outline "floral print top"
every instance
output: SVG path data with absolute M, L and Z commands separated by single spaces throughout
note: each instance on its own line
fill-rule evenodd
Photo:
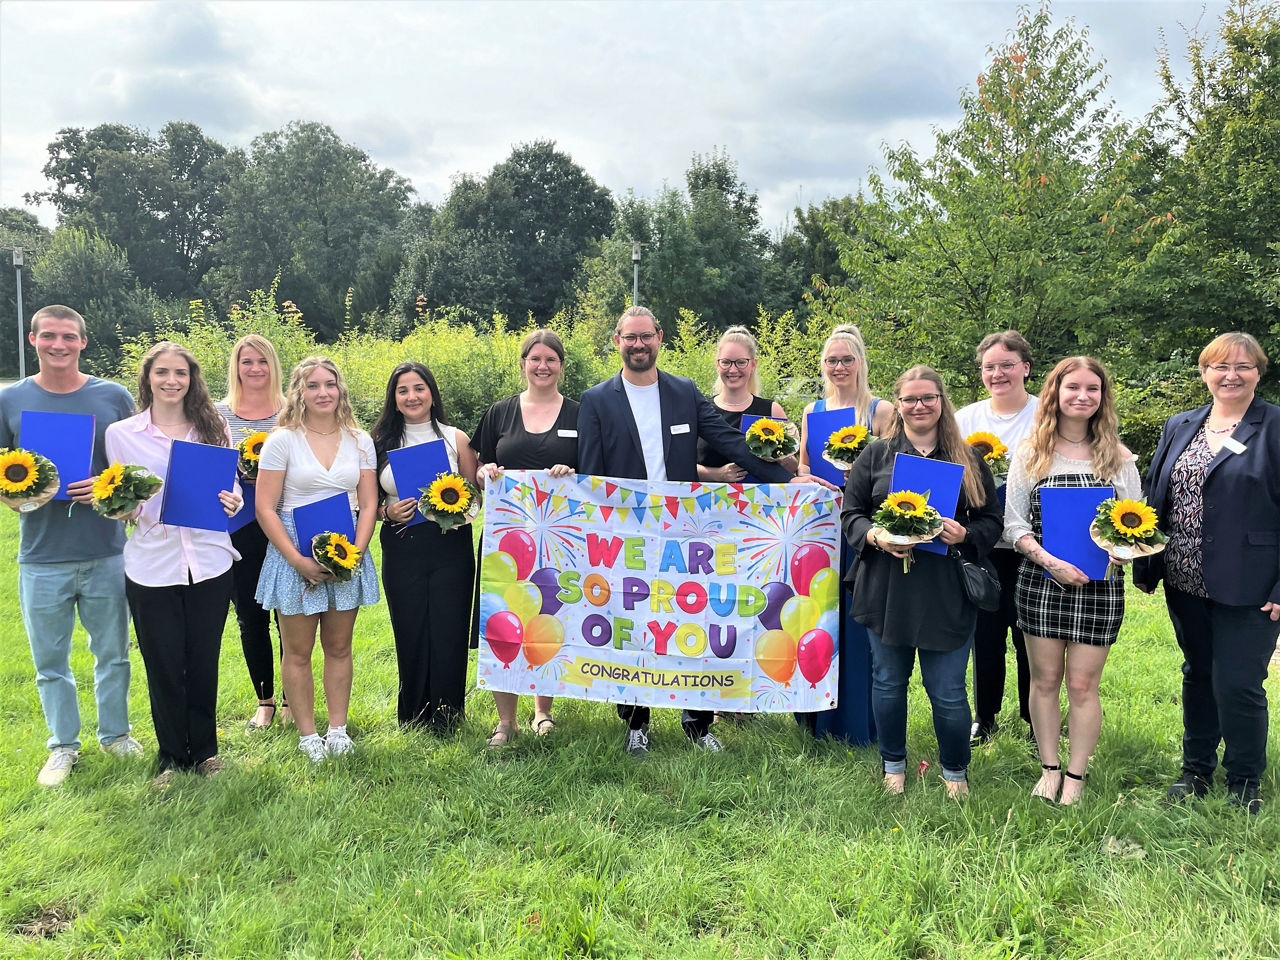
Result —
M 1184 593 L 1203 598 L 1209 597 L 1203 580 L 1202 532 L 1204 515 L 1203 484 L 1215 455 L 1210 449 L 1203 425 L 1175 462 L 1170 475 L 1169 508 L 1167 514 L 1169 541 L 1166 548 L 1166 577 L 1170 585 Z

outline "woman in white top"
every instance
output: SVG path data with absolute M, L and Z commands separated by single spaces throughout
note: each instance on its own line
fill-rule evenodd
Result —
M 293 370 L 277 428 L 265 443 L 260 457 L 256 499 L 257 520 L 270 542 L 256 594 L 259 603 L 278 612 L 283 646 L 282 680 L 300 735 L 299 749 L 314 761 L 349 752 L 353 745 L 346 728 L 352 681 L 351 642 L 358 608 L 379 601 L 376 573 L 367 549 L 373 533 L 377 501 L 373 442 L 355 420 L 344 381 L 331 359 L 315 355 L 300 362 Z M 345 492 L 355 521 L 355 546 L 363 556 L 352 580 L 340 583 L 311 556 L 310 544 L 296 546 L 292 509 Z M 330 728 L 323 739 L 317 734 L 314 713 L 314 686 L 311 659 L 318 627 L 324 656 L 324 685 Z
M 217 756 L 216 709 L 220 644 L 232 588 L 231 566 L 238 556 L 227 533 L 161 523 L 163 491 L 134 512 L 137 523 L 124 549 L 125 589 L 147 675 L 152 717 L 157 736 L 159 772 L 157 787 L 166 784 L 175 771 L 191 770 L 209 776 L 226 768 Z M 111 424 L 105 434 L 106 453 L 113 463 L 141 465 L 162 478 L 167 474 L 173 441 L 178 440 L 227 447 L 230 442 L 226 423 L 214 408 L 195 357 L 182 346 L 164 340 L 148 350 L 139 373 L 137 416 Z M 221 490 L 218 498 L 229 517 L 243 505 L 238 490 Z
M 1060 804 L 1074 804 L 1081 795 L 1086 768 L 1099 738 L 1102 717 L 1099 696 L 1100 677 L 1111 645 L 1116 640 L 1124 613 L 1123 573 L 1110 580 L 1094 580 L 1073 564 L 1045 551 L 1040 491 L 1046 487 L 1112 486 L 1117 498 L 1141 498 L 1142 492 L 1135 456 L 1119 441 L 1111 380 L 1104 367 L 1091 357 L 1064 358 L 1046 378 L 1030 437 L 1020 445 L 1012 461 L 1007 488 L 1004 536 L 1023 557 L 1016 586 L 1017 621 L 1025 636 L 1031 673 L 1030 710 L 1043 772 L 1032 795 L 1052 800 L 1061 789 Z M 1071 758 L 1064 771 L 1059 762 L 1060 714 L 1059 697 L 1065 675 L 1069 703 L 1068 722 Z
M 976 743 L 984 743 L 993 735 L 1004 695 L 1006 668 L 1006 635 L 1011 637 L 1015 653 L 1020 716 L 1030 725 L 1029 696 L 1030 675 L 1024 637 L 1018 625 L 1014 597 L 1020 559 L 1008 541 L 1001 539 L 989 556 L 1002 586 L 1000 608 L 995 611 L 979 611 L 974 637 L 973 654 L 974 721 L 972 737 Z M 978 432 L 994 434 L 1012 453 L 1030 433 L 1039 400 L 1025 389 L 1032 362 L 1030 344 L 1015 330 L 986 335 L 976 349 L 976 358 L 989 398 L 967 405 L 956 413 L 957 424 L 966 437 Z M 1004 478 L 996 477 L 998 492 L 1003 498 L 1005 491 Z
M 469 645 L 469 627 L 476 570 L 475 546 L 470 523 L 445 531 L 430 520 L 406 527 L 417 511 L 419 490 L 398 490 L 388 463 L 388 451 L 443 439 L 450 470 L 476 483 L 477 457 L 466 434 L 447 424 L 441 396 L 431 371 L 419 362 L 403 362 L 389 376 L 383 408 L 372 434 L 379 468 L 382 573 L 394 638 L 399 672 L 398 721 L 403 726 L 421 727 L 443 734 L 453 731 L 462 718 Z

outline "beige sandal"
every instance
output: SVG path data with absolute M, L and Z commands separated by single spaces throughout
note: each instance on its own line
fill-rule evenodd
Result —
M 517 732 L 515 727 L 499 723 L 495 728 L 493 732 L 486 742 L 487 747 L 491 749 L 500 749 L 510 745 L 514 739 Z
M 556 725 L 554 719 L 550 714 L 539 716 L 535 716 L 531 722 L 531 729 L 537 736 L 541 737 L 546 736 L 554 731 Z

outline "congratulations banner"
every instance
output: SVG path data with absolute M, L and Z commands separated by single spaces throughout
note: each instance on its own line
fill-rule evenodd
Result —
M 766 712 L 823 710 L 836 706 L 838 666 L 838 494 L 815 485 L 761 485 L 620 481 L 587 475 L 554 480 L 543 473 L 510 471 L 487 486 L 481 571 L 479 686 L 489 690 L 684 708 Z

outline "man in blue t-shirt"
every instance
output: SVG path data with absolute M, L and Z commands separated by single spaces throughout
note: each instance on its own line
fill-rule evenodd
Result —
M 61 478 L 74 503 L 52 502 L 32 512 L 20 514 L 19 593 L 22 615 L 36 670 L 37 687 L 49 732 L 49 756 L 36 780 L 44 787 L 62 783 L 79 758 L 81 722 L 75 682 L 69 663 L 73 627 L 77 610 L 95 660 L 94 688 L 98 717 L 97 737 L 105 752 L 118 756 L 141 754 L 141 745 L 129 734 L 128 691 L 131 674 L 122 552 L 125 538 L 123 524 L 100 517 L 92 508 L 92 478 Z M 95 475 L 106 468 L 104 437 L 107 426 L 134 414 L 134 401 L 121 385 L 81 373 L 78 359 L 87 342 L 85 323 L 80 313 L 63 305 L 49 305 L 33 314 L 28 338 L 37 353 L 40 372 L 0 391 L 0 447 L 21 447 L 20 424 L 23 410 L 92 414 L 95 418 L 92 469 Z

